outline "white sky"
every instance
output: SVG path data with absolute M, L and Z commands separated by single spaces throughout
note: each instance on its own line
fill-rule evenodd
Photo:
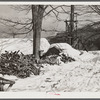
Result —
M 11 8 L 10 6 L 6 5 L 0 5 L 0 17 L 5 17 L 10 19 L 14 19 L 13 18 L 15 19 L 18 18 L 16 19 L 20 18 L 18 19 L 28 18 L 26 17 L 31 18 L 31 14 L 30 12 L 27 16 L 25 13 L 26 12 L 18 12 L 18 11 Z M 62 21 L 63 22 L 59 22 L 55 21 L 55 18 L 51 17 L 46 17 L 43 21 L 43 28 L 51 30 L 56 28 L 57 30 L 64 31 L 65 29 L 65 23 Z M 96 21 L 100 21 L 100 16 L 96 14 L 97 15 L 91 14 L 87 14 L 89 15 L 78 16 L 77 20 L 78 18 L 78 27 L 81 27 L 87 24 L 87 21 L 86 20 Z M 50 35 L 51 34 L 51 35 L 55 34 L 55 32 L 52 32 L 52 33 L 48 34 L 50 33 L 43 33 L 44 37 L 46 35 Z M 61 15 L 61 17 L 62 19 L 66 19 L 69 17 L 66 15 Z M 81 9 L 83 8 L 78 8 Z

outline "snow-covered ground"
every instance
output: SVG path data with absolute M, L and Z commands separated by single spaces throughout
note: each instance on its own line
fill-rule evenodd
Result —
M 99 92 L 100 90 L 100 51 L 91 51 L 89 52 L 83 51 L 83 54 L 78 56 L 77 55 L 77 60 L 72 62 L 62 63 L 59 65 L 55 65 L 43 64 L 44 68 L 41 68 L 41 72 L 40 75 L 34 76 L 36 75 L 30 75 L 32 76 L 24 79 L 22 79 L 18 78 L 14 76 L 3 76 L 3 77 L 8 79 L 15 80 L 15 82 L 16 82 L 8 92 L 42 92 Z M 23 46 L 24 50 L 26 49 Z M 28 50 L 30 50 L 29 47 Z
M 95 92 L 100 91 L 100 59 L 98 55 L 97 57 L 93 57 L 93 60 L 92 57 L 90 61 L 77 61 L 64 64 L 58 65 L 44 65 L 44 68 L 41 69 L 41 74 L 38 76 L 36 76 L 32 75 L 31 77 L 23 79 L 18 79 L 14 85 L 11 89 L 10 91 L 17 92 L 22 91 L 26 91 L 43 92 Z

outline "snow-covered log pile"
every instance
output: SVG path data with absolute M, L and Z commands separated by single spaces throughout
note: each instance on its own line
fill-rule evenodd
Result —
M 42 55 L 44 54 L 46 56 L 56 55 L 60 56 L 59 55 L 63 56 L 63 55 L 67 57 L 67 59 L 74 59 L 74 60 L 78 59 L 79 55 L 80 55 L 80 51 L 77 50 L 71 47 L 69 44 L 65 43 L 57 43 L 50 45 L 48 41 L 44 38 L 41 38 L 40 50 L 42 51 Z M 20 50 L 20 52 L 21 52 L 26 55 L 27 54 L 32 54 L 33 52 L 33 44 L 32 39 L 26 39 L 28 38 L 21 39 L 17 38 L 14 38 L 10 39 L 0 39 L 0 54 L 3 53 L 5 53 L 5 51 L 10 51 L 8 52 L 14 51 L 12 52 Z
M 55 44 L 51 44 L 49 49 L 46 54 L 46 55 L 50 55 L 55 54 L 63 53 L 67 56 L 74 58 L 80 55 L 82 53 L 80 51 L 73 48 L 71 48 L 73 47 L 66 43 L 53 43 Z M 57 50 L 55 51 L 50 49 L 55 48 Z M 57 51 L 58 49 L 58 53 Z
M 54 60 L 51 59 L 55 57 L 56 60 L 59 64 L 58 60 L 63 62 L 66 63 L 64 62 L 69 62 L 73 61 L 78 60 L 80 55 L 81 55 L 81 52 L 80 51 L 73 48 L 73 47 L 66 43 L 53 43 L 55 44 L 51 44 L 49 49 L 48 50 L 42 57 L 43 58 L 48 59 L 48 57 L 51 61 L 48 62 L 52 63 Z

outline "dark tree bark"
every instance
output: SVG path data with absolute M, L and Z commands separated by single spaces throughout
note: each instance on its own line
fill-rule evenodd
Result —
M 43 7 L 45 6 L 39 5 L 32 5 L 32 16 L 33 30 L 33 54 L 37 60 L 38 59 L 40 58 L 39 55 L 40 49 L 40 45 L 41 31 L 42 23 L 44 10 Z
M 71 9 L 70 20 L 70 32 L 71 38 L 70 43 L 72 46 L 73 42 L 73 37 L 74 25 L 74 5 L 71 5 Z

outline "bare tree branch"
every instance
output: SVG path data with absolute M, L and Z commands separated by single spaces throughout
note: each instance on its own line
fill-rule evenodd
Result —
M 100 15 L 100 9 L 98 5 L 92 5 L 88 7 L 91 7 L 93 11 Z
M 43 29 L 40 31 L 49 32 L 66 32 L 64 31 L 59 31 L 55 29 L 49 30 Z
M 43 17 L 47 16 L 49 14 L 54 10 L 62 6 L 61 4 L 60 6 L 58 6 L 52 9 L 47 12 L 45 12 L 45 15 Z M 51 7 L 51 5 L 48 6 Z
M 28 24 L 26 25 L 31 24 L 33 23 L 31 22 L 28 23 L 28 22 L 23 23 L 19 21 L 12 21 L 11 19 L 7 19 L 1 18 L 0 19 L 1 20 L 6 22 L 15 23 L 13 24 L 20 25 L 18 24 L 23 25 Z

